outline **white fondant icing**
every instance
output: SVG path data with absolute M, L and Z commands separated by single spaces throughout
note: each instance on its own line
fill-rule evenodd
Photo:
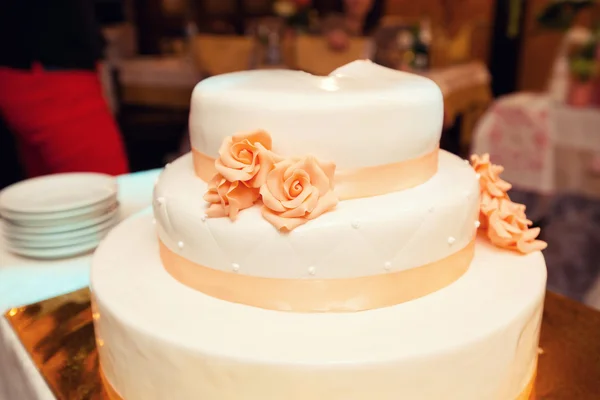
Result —
M 194 175 L 190 154 L 173 162 L 172 167 L 166 171 L 155 191 L 154 196 L 168 196 L 169 214 L 155 209 L 158 234 L 167 247 L 175 252 L 177 240 L 185 241 L 186 247 L 178 253 L 197 264 L 228 272 L 233 261 L 244 265 L 244 274 L 258 276 L 284 278 L 304 278 L 309 265 L 319 269 L 319 279 L 352 277 L 382 274 L 381 266 L 386 260 L 394 263 L 391 272 L 413 268 L 447 257 L 470 242 L 476 232 L 472 221 L 477 220 L 479 187 L 472 168 L 465 168 L 459 158 L 441 150 L 438 173 L 427 182 L 414 188 L 376 197 L 341 201 L 335 209 L 287 233 L 281 233 L 263 218 L 258 205 L 241 211 L 234 223 L 227 218 L 209 218 L 202 222 L 207 204 L 202 200 L 208 185 Z M 361 214 L 360 229 L 355 229 L 349 222 Z M 454 246 L 449 247 L 446 242 L 449 236 L 456 238 Z M 474 193 L 467 201 L 462 194 L 466 191 Z M 436 206 L 427 211 L 432 202 Z
M 190 117 L 190 139 L 193 147 L 209 156 L 218 157 L 218 150 L 225 137 L 241 132 L 263 129 L 270 133 L 273 139 L 273 149 L 283 156 L 299 156 L 311 154 L 321 159 L 335 162 L 339 169 L 387 164 L 418 157 L 437 148 L 441 134 L 443 118 L 443 99 L 440 89 L 433 81 L 416 75 L 387 69 L 366 61 L 357 61 L 327 77 L 320 77 L 297 71 L 278 70 L 248 71 L 216 76 L 202 81 L 193 90 Z
M 299 400 L 316 399 L 339 400 L 483 400 L 514 400 L 523 390 L 534 372 L 545 287 L 546 273 L 543 257 L 539 251 L 525 256 L 494 247 L 483 241 L 478 241 L 474 259 L 469 270 L 453 284 L 428 296 L 392 307 L 356 313 L 298 313 L 270 311 L 214 299 L 180 284 L 166 272 L 159 261 L 157 241 L 148 216 L 139 216 L 125 222 L 111 232 L 95 253 L 91 274 L 91 284 L 100 318 L 95 322 L 101 364 L 108 380 L 126 400 L 194 399 L 213 400 Z

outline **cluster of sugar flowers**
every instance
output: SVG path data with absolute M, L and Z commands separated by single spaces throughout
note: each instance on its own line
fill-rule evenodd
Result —
M 505 170 L 502 166 L 491 164 L 488 153 L 481 156 L 471 155 L 471 165 L 479 176 L 480 192 L 481 199 L 479 220 L 481 229 L 485 230 L 490 241 L 497 246 L 518 251 L 525 254 L 535 251 L 543 250 L 548 245 L 544 242 L 536 239 L 540 232 L 540 228 L 530 228 L 532 222 L 526 218 L 524 205 L 512 202 L 507 193 L 512 188 L 509 183 L 501 179 L 500 174 Z
M 216 174 L 210 181 L 204 198 L 209 204 L 206 213 L 208 217 L 228 217 L 232 220 L 236 219 L 240 211 L 250 207 L 262 200 L 262 216 L 279 230 L 288 232 L 334 208 L 339 201 L 333 190 L 333 178 L 336 164 L 322 162 L 311 156 L 288 158 L 282 157 L 272 151 L 272 141 L 270 135 L 262 130 L 228 137 L 223 142 L 219 151 L 219 157 L 215 162 Z

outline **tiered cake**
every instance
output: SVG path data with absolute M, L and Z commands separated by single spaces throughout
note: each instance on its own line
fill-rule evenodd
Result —
M 117 226 L 96 252 L 91 275 L 101 367 L 111 398 L 129 400 L 175 399 L 230 400 L 524 400 L 530 397 L 535 375 L 546 275 L 537 229 L 529 229 L 523 207 L 511 202 L 506 192 L 511 186 L 499 178 L 500 167 L 492 165 L 486 157 L 474 157 L 472 165 L 438 148 L 443 118 L 443 98 L 437 86 L 428 79 L 359 61 L 341 68 L 325 78 L 294 71 L 252 71 L 217 76 L 199 83 L 192 96 L 190 123 L 192 151 L 165 168 L 154 192 L 154 218 L 148 211 Z

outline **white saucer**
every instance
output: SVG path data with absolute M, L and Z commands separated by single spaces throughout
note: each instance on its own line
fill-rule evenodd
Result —
M 51 248 L 21 248 L 12 246 L 8 243 L 6 243 L 7 250 L 18 255 L 31 258 L 44 259 L 54 259 L 71 257 L 89 252 L 97 247 L 101 240 L 101 239 L 91 241 L 71 246 Z
M 118 213 L 119 209 L 118 207 L 113 210 L 101 216 L 81 221 L 76 221 L 68 224 L 48 226 L 24 226 L 12 224 L 8 221 L 3 221 L 4 234 L 8 236 L 15 233 L 20 234 L 49 234 L 68 232 L 80 229 L 91 227 L 98 224 L 103 223 L 113 218 Z
M 11 248 L 28 249 L 47 249 L 73 246 L 89 242 L 101 240 L 114 226 L 110 225 L 102 230 L 85 235 L 79 235 L 75 237 L 67 238 L 60 238 L 53 240 L 45 240 L 17 239 L 6 237 L 6 242 Z M 53 234 L 47 236 L 54 238 Z
M 3 214 L 3 216 L 8 223 L 14 226 L 27 227 L 47 227 L 71 225 L 75 223 L 79 223 L 97 218 L 107 214 L 118 208 L 118 203 L 114 202 L 112 203 L 106 203 L 106 205 L 101 208 L 90 208 L 90 211 L 84 214 L 77 215 L 60 218 L 52 218 L 52 213 L 44 214 L 38 214 L 45 217 L 41 219 L 34 219 L 34 217 L 27 217 L 26 219 L 19 220 L 11 218 L 9 215 Z M 84 207 L 84 209 L 88 209 L 90 207 Z M 33 216 L 34 214 L 29 215 Z
M 108 199 L 117 192 L 117 183 L 114 177 L 107 175 L 95 173 L 66 173 L 62 174 L 50 175 L 23 181 L 12 185 L 0 192 L 0 212 L 45 213 L 64 211 L 92 205 Z
M 55 233 L 43 233 L 39 234 L 33 233 L 22 233 L 4 230 L 4 236 L 9 241 L 23 241 L 46 242 L 55 242 L 61 240 L 68 240 L 79 237 L 89 235 L 106 230 L 107 228 L 111 228 L 118 223 L 120 219 L 118 215 L 96 225 L 70 231 Z
M 45 213 L 27 213 L 4 210 L 2 212 L 2 218 L 19 223 L 29 221 L 45 221 L 77 217 L 80 216 L 84 216 L 100 212 L 110 208 L 117 202 L 117 193 L 116 193 L 107 199 L 91 205 L 86 206 L 63 211 Z

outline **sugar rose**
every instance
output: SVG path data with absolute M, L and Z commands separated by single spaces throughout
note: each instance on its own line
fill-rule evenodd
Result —
M 333 190 L 333 180 L 335 169 L 335 164 L 320 162 L 315 158 L 310 156 L 296 159 L 286 159 L 276 163 L 267 176 L 266 181 L 260 188 L 260 193 L 264 205 L 262 211 L 264 218 L 281 231 L 288 232 L 334 208 L 339 201 Z
M 240 210 L 251 207 L 259 198 L 259 189 L 246 186 L 243 182 L 239 181 L 231 182 L 218 173 L 209 183 L 207 192 L 204 196 L 204 200 L 208 202 L 209 206 L 206 211 L 207 216 L 211 218 L 216 218 L 228 216 L 231 220 L 235 220 Z
M 546 243 L 536 239 L 540 232 L 540 228 L 528 228 L 533 223 L 525 217 L 525 206 L 520 204 L 514 203 L 509 200 L 502 199 L 496 203 L 498 208 L 492 209 L 491 206 L 488 210 L 488 223 L 487 234 L 489 239 L 494 245 L 512 250 L 515 250 L 525 254 L 535 251 L 543 250 L 547 247 Z
M 215 162 L 215 167 L 218 173 L 224 177 L 227 181 L 232 182 L 241 181 L 248 187 L 259 188 L 265 182 L 266 177 L 273 165 L 279 158 L 271 152 L 272 142 L 270 135 L 262 130 L 254 132 L 227 137 L 223 142 L 219 151 L 219 157 Z
M 481 156 L 475 155 L 471 155 L 471 163 L 474 169 L 479 176 L 480 185 L 482 192 L 487 192 L 493 197 L 505 197 L 507 192 L 511 189 L 511 184 L 501 179 L 500 176 L 504 169 L 501 165 L 495 165 L 490 162 L 489 154 L 485 154 Z

